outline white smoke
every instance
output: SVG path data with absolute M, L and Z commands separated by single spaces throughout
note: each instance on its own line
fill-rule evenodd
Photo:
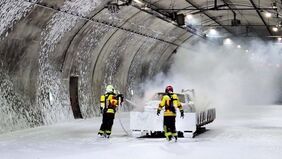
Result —
M 195 89 L 196 94 L 196 98 L 212 104 L 216 108 L 219 110 L 229 111 L 234 110 L 240 106 L 249 105 L 272 104 L 278 100 L 280 94 L 279 90 L 281 89 L 280 85 L 281 77 L 279 74 L 281 67 L 282 56 L 280 54 L 282 45 L 271 43 L 267 43 L 259 41 L 252 41 L 238 49 L 235 45 L 225 46 L 213 45 L 200 42 L 192 46 L 184 43 L 185 47 L 180 47 L 174 57 L 174 61 L 169 72 L 165 75 L 162 73 L 158 74 L 153 80 L 144 82 L 143 86 L 147 89 L 145 93 L 145 100 L 154 92 L 164 91 L 166 85 L 172 85 L 177 93 L 184 89 Z

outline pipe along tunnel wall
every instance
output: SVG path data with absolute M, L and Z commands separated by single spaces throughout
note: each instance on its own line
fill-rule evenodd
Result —
M 1 0 L 0 5 L 0 85 L 0 133 L 14 130 L 59 122 L 74 119 L 70 103 L 69 82 L 71 76 L 78 77 L 78 98 L 81 114 L 84 119 L 98 115 L 99 97 L 108 83 L 115 85 L 119 91 L 123 93 L 130 99 L 132 90 L 138 93 L 139 83 L 161 71 L 166 65 L 174 50 L 185 41 L 192 39 L 192 35 L 184 30 L 131 6 L 122 7 L 118 13 L 111 14 L 108 10 L 104 8 L 108 1 L 104 0 L 65 1 L 61 0 Z

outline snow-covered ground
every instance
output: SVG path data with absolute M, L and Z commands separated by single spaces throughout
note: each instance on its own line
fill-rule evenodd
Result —
M 268 158 L 275 159 L 280 159 L 282 155 L 282 106 L 248 106 L 235 108 L 236 112 L 221 118 L 221 114 L 218 114 L 219 118 L 211 124 L 207 126 L 208 131 L 193 138 L 180 138 L 178 142 L 168 142 L 163 138 L 156 139 L 148 138 L 134 138 L 126 135 L 120 125 L 119 120 L 121 120 L 125 127 L 128 128 L 128 118 L 124 116 L 116 118 L 112 137 L 109 139 L 96 138 L 96 134 L 100 125 L 101 118 L 97 118 L 85 120 L 76 120 L 71 122 L 24 130 L 0 135 L 0 159 L 52 159 L 56 158 L 73 159 L 91 159 L 103 159 L 107 158 L 134 159 L 178 158 L 203 159 L 264 159 Z

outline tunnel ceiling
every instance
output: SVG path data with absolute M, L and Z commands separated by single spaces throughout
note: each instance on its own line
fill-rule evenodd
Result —
M 249 37 L 258 36 L 264 39 L 270 39 L 274 37 L 280 37 L 282 32 L 281 27 L 281 22 L 282 22 L 280 10 L 282 9 L 281 1 L 273 0 L 134 0 L 139 7 L 146 6 L 164 14 L 169 15 L 173 12 L 179 14 L 192 15 L 193 17 L 191 25 L 203 33 L 205 33 L 207 29 L 211 28 L 215 28 L 220 29 L 224 32 L 230 35 Z M 240 24 L 234 25 L 231 21 L 235 19 L 234 16 L 235 15 L 237 20 L 240 20 Z M 267 17 L 266 13 L 271 13 L 271 17 Z M 277 27 L 279 30 L 273 30 L 273 27 Z M 196 24 L 192 22 L 196 20 Z

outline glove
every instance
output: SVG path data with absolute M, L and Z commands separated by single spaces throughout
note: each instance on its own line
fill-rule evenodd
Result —
M 100 107 L 100 113 L 103 114 L 103 107 Z
M 181 116 L 181 118 L 184 118 L 184 111 L 182 110 L 180 110 Z
M 160 114 L 160 110 L 158 108 L 157 113 L 158 117 Z
M 123 94 L 118 94 L 117 97 L 120 101 L 122 104 L 124 99 Z

